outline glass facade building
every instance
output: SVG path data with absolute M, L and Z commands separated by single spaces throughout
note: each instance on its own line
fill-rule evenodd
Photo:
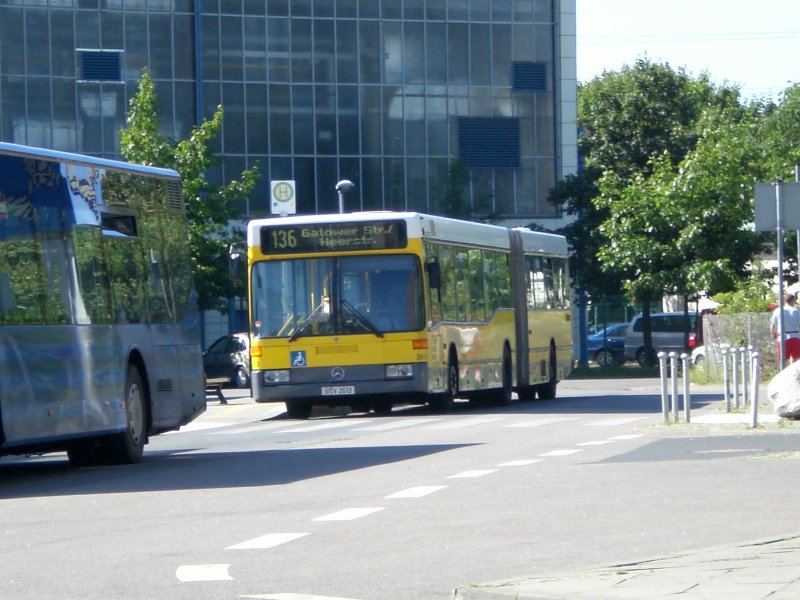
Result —
M 0 0 L 0 140 L 119 159 L 119 133 L 143 68 L 148 68 L 156 84 L 164 134 L 177 139 L 187 137 L 195 123 L 211 116 L 218 105 L 224 106 L 223 130 L 214 150 L 222 158 L 210 178 L 219 182 L 237 177 L 244 167 L 259 163 L 263 178 L 254 194 L 239 209 L 243 218 L 270 214 L 270 180 L 295 180 L 298 213 L 338 212 L 336 181 L 349 178 L 357 187 L 345 197 L 346 210 L 403 209 L 458 215 L 496 213 L 504 220 L 557 226 L 561 216 L 545 201 L 549 187 L 577 167 L 575 119 L 575 0 Z

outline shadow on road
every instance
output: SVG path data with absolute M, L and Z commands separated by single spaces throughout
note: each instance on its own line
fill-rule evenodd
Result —
M 170 451 L 147 451 L 143 461 L 137 465 L 83 468 L 77 469 L 70 467 L 65 456 L 52 456 L 22 463 L 12 463 L 0 466 L 0 498 L 19 498 L 47 496 L 187 490 L 280 485 L 385 464 L 417 458 L 469 446 L 473 444 L 426 445 L 328 448 L 192 454 L 192 448 Z

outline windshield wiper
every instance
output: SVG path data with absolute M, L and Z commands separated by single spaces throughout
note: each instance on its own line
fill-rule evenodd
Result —
M 328 298 L 323 298 L 320 302 L 291 335 L 288 339 L 289 342 L 295 341 L 307 328 L 314 320 L 315 316 L 321 312 L 328 302 Z
M 383 332 L 378 329 L 370 320 L 346 300 L 342 298 L 341 301 L 342 306 L 346 307 L 354 316 L 358 322 L 362 324 L 367 329 L 378 337 L 384 337 Z

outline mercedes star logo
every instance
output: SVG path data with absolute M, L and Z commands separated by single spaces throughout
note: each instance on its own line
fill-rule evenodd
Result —
M 334 367 L 331 371 L 331 377 L 335 380 L 340 380 L 344 379 L 345 375 L 345 370 L 341 367 Z

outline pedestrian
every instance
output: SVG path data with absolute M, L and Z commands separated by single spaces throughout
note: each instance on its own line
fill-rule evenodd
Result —
M 784 356 L 787 365 L 800 358 L 800 311 L 796 306 L 796 295 L 788 293 L 785 297 L 783 309 L 785 333 L 782 337 L 784 342 Z M 773 311 L 770 326 L 772 338 L 776 340 L 777 355 L 780 360 L 780 341 L 778 340 L 780 328 L 780 306 Z

